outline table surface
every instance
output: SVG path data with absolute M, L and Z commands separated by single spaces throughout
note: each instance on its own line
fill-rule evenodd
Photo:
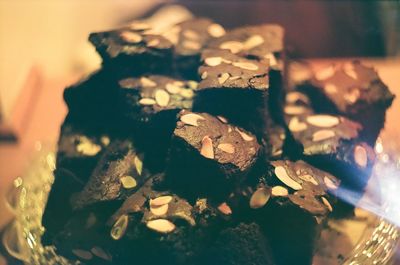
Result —
M 33 152 L 39 143 L 50 144 L 56 142 L 58 135 L 60 126 L 66 113 L 66 107 L 62 99 L 62 92 L 66 85 L 73 83 L 78 78 L 74 77 L 62 77 L 64 78 L 45 79 L 41 84 L 40 93 L 36 101 L 29 110 L 30 119 L 24 122 L 23 127 L 20 132 L 20 141 L 16 144 L 0 144 L 0 230 L 12 219 L 12 215 L 2 202 L 6 191 L 14 179 L 22 174 L 24 169 L 29 163 Z M 400 145 L 400 127 L 399 123 L 400 111 L 400 58 L 392 59 L 360 59 L 365 63 L 374 66 L 378 71 L 382 79 L 389 87 L 394 94 L 399 95 L 394 101 L 392 106 L 387 115 L 385 128 L 381 135 L 382 138 L 397 139 L 395 142 Z M 328 65 L 332 62 L 347 61 L 350 59 L 315 59 L 310 61 L 313 67 L 318 68 Z M 0 265 L 12 265 L 11 262 L 7 263 L 5 258 L 0 254 Z M 400 265 L 400 248 L 399 251 L 399 256 L 395 264 Z

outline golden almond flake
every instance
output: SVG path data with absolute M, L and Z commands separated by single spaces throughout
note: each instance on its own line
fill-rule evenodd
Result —
M 352 103 L 352 104 L 356 102 L 357 102 L 357 101 L 360 97 L 360 92 L 358 88 L 354 88 L 349 92 L 348 92 L 343 95 L 344 99 L 350 103 Z
M 140 176 L 142 174 L 143 164 L 142 160 L 137 156 L 135 156 L 134 160 L 134 164 L 137 172 Z
M 218 206 L 218 210 L 225 215 L 231 215 L 232 213 L 232 211 L 228 204 L 225 202 L 223 203 Z
M 338 91 L 337 86 L 331 83 L 327 83 L 324 87 L 325 92 L 329 94 L 336 94 Z
M 338 187 L 338 185 L 334 183 L 331 179 L 325 176 L 324 178 L 324 182 L 327 188 L 332 190 L 336 190 Z
M 139 104 L 147 106 L 156 104 L 156 101 L 154 99 L 150 98 L 143 98 L 139 100 Z
M 80 249 L 72 249 L 72 253 L 76 256 L 82 259 L 87 260 L 91 260 L 93 257 L 92 253 L 88 251 Z
M 204 59 L 205 64 L 212 67 L 220 65 L 222 62 L 222 58 L 220 57 L 209 57 Z
M 172 201 L 173 197 L 168 195 L 164 196 L 161 196 L 150 200 L 150 206 L 153 207 L 158 207 L 163 205 L 168 204 Z
M 233 62 L 232 64 L 233 66 L 238 67 L 242 69 L 254 71 L 259 69 L 259 67 L 255 64 L 248 62 Z
M 123 187 L 123 188 L 127 189 L 131 189 L 136 187 L 137 186 L 137 182 L 136 181 L 133 177 L 129 176 L 124 176 L 120 178 L 120 181 Z
M 142 36 L 139 34 L 129 31 L 124 31 L 120 33 L 120 37 L 125 41 L 129 43 L 138 43 L 142 41 Z
M 182 32 L 183 36 L 189 39 L 194 40 L 195 40 L 195 41 L 200 39 L 200 35 L 195 31 L 193 30 L 187 29 Z
M 284 109 L 285 114 L 292 115 L 297 115 L 305 113 L 307 109 L 305 107 L 299 106 L 285 106 Z
M 214 155 L 213 144 L 212 139 L 208 136 L 204 136 L 201 143 L 202 144 L 200 152 L 201 155 L 205 157 L 210 159 L 214 159 Z
M 306 123 L 302 122 L 297 118 L 299 117 L 293 117 L 290 121 L 288 125 L 289 130 L 293 132 L 298 132 L 306 130 L 307 128 L 308 127 Z
M 218 81 L 220 85 L 224 84 L 229 78 L 230 77 L 229 73 L 222 73 L 220 77 L 218 77 Z
M 254 48 L 264 43 L 264 38 L 260 35 L 257 34 L 250 37 L 245 41 L 243 45 L 245 50 L 249 50 Z
M 243 43 L 236 41 L 227 41 L 220 44 L 219 48 L 223 49 L 227 49 L 231 51 L 231 52 L 235 54 L 243 50 L 244 46 Z
M 265 55 L 264 57 L 266 60 L 267 58 L 269 62 L 269 66 L 273 67 L 278 65 L 278 62 L 276 58 L 273 53 L 269 53 Z
M 367 166 L 368 162 L 368 157 L 367 152 L 365 148 L 359 145 L 357 145 L 354 150 L 354 160 L 360 167 L 364 168 Z
M 252 209 L 257 209 L 262 207 L 265 206 L 269 199 L 271 195 L 271 189 L 263 187 L 262 188 L 258 188 L 251 196 L 249 204 Z
M 331 130 L 320 130 L 313 133 L 312 137 L 312 141 L 316 142 L 326 140 L 335 137 L 335 132 Z
M 271 195 L 274 197 L 284 197 L 288 196 L 289 193 L 288 192 L 287 188 L 286 188 L 282 186 L 276 186 L 272 187 L 271 191 Z
M 331 77 L 335 74 L 335 67 L 331 65 L 332 66 L 330 66 L 318 71 L 315 75 L 315 78 L 318 80 L 322 81 L 327 79 Z
M 221 25 L 214 23 L 210 25 L 209 25 L 207 29 L 207 31 L 212 37 L 217 38 L 222 36 L 226 33 L 224 28 Z
M 104 146 L 108 146 L 110 142 L 110 138 L 107 136 L 102 136 L 100 140 L 101 142 Z
M 309 100 L 307 96 L 302 93 L 298 92 L 289 92 L 286 96 L 285 101 L 288 103 L 295 103 L 299 101 L 306 103 L 306 104 L 309 103 Z
M 208 76 L 208 75 L 207 71 L 203 72 L 201 75 L 201 79 L 203 79 L 203 80 L 207 78 Z
M 142 30 L 147 30 L 151 28 L 152 27 L 148 24 L 144 22 L 140 22 L 134 21 L 136 22 L 132 22 L 129 26 L 130 29 L 135 30 L 141 31 Z
M 328 209 L 331 213 L 333 210 L 332 206 L 331 205 L 328 200 L 324 197 L 321 197 L 321 199 L 323 203 Z
M 198 85 L 198 82 L 192 80 L 188 80 L 190 81 L 187 81 L 188 86 L 192 89 L 197 89 Z
M 169 93 L 164 90 L 160 89 L 158 89 L 155 93 L 155 98 L 156 102 L 159 106 L 164 107 L 168 106 L 170 99 Z
M 222 143 L 217 146 L 217 148 L 227 153 L 232 154 L 235 152 L 235 148 L 232 144 L 226 143 Z
M 129 219 L 127 215 L 121 215 L 115 223 L 112 228 L 110 233 L 111 237 L 115 240 L 118 240 L 122 238 L 125 234 L 126 230 L 128 226 Z
M 253 137 L 247 134 L 240 130 L 236 127 L 235 130 L 239 133 L 243 140 L 248 141 L 253 141 L 254 139 Z
M 303 180 L 308 182 L 312 183 L 312 184 L 317 186 L 319 184 L 313 176 L 309 174 L 304 174 L 306 175 L 299 175 L 298 177 Z
M 326 128 L 330 128 L 335 126 L 339 124 L 340 121 L 338 117 L 333 116 L 329 115 L 311 115 L 307 117 L 306 120 L 309 124 L 319 127 Z
M 179 93 L 181 96 L 187 99 L 190 99 L 194 97 L 194 93 L 193 90 L 189 89 L 181 89 Z
M 350 63 L 347 63 L 343 65 L 343 70 L 345 73 L 347 75 L 356 80 L 358 79 L 358 76 L 354 68 L 354 65 Z
M 92 248 L 91 251 L 94 255 L 104 260 L 111 261 L 112 259 L 112 257 L 105 251 L 100 247 L 95 246 L 95 247 Z
M 200 43 L 195 41 L 190 40 L 187 40 L 183 41 L 182 45 L 186 48 L 192 50 L 200 50 L 202 47 Z
M 157 216 L 165 215 L 168 211 L 168 207 L 169 208 L 168 204 L 165 204 L 160 206 L 154 207 L 150 207 L 150 209 L 151 213 L 152 213 Z
M 175 94 L 179 93 L 182 88 L 180 87 L 182 86 L 178 86 L 173 83 L 167 83 L 165 88 L 166 88 L 167 91 L 171 94 Z
M 287 186 L 295 190 L 301 190 L 302 188 L 301 184 L 300 184 L 293 179 L 289 176 L 286 170 L 283 166 L 277 166 L 276 168 L 275 166 L 274 172 L 277 178 L 283 183 Z
M 146 226 L 150 229 L 160 233 L 169 233 L 173 231 L 176 227 L 173 223 L 168 220 L 164 219 L 155 219 L 157 220 L 152 220 L 147 222 Z
M 242 76 L 233 76 L 229 78 L 229 80 L 234 81 L 242 78 L 240 77 Z
M 98 154 L 101 150 L 102 149 L 101 146 L 94 143 L 88 138 L 83 136 L 83 137 L 80 138 L 80 142 L 76 147 L 77 152 L 87 156 L 94 156 Z
M 160 44 L 160 40 L 156 38 L 153 39 L 147 42 L 147 46 L 150 47 L 156 47 Z
M 228 121 L 225 117 L 218 115 L 217 118 L 222 122 L 226 124 L 227 122 L 228 124 Z
M 195 127 L 199 126 L 198 123 L 199 120 L 205 120 L 205 118 L 200 115 L 194 113 L 190 113 L 188 114 L 182 115 L 180 118 L 180 120 L 184 123 L 188 125 L 197 126 Z
M 140 80 L 141 85 L 144 87 L 156 87 L 157 85 L 157 83 L 146 77 L 141 77 Z

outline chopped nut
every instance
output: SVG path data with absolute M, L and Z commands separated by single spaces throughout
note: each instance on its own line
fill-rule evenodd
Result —
M 187 82 L 188 86 L 192 89 L 196 89 L 198 86 L 198 82 L 190 80 L 188 81 Z
M 143 30 L 147 30 L 151 28 L 152 27 L 148 24 L 144 22 L 134 21 L 136 22 L 133 22 L 129 25 L 130 29 L 135 30 L 139 30 L 137 31 Z
M 249 62 L 233 62 L 232 65 L 238 67 L 242 69 L 249 70 L 257 70 L 259 69 L 257 65 Z
M 335 69 L 332 65 L 328 67 L 319 71 L 315 74 L 315 78 L 320 81 L 325 80 L 331 77 L 335 74 Z
M 220 121 L 224 123 L 228 123 L 228 121 L 225 117 L 218 115 L 217 117 Z
M 312 141 L 316 142 L 319 141 L 328 140 L 326 139 L 333 138 L 335 136 L 335 132 L 331 130 L 320 130 L 316 132 L 312 135 Z
M 271 191 L 271 195 L 274 197 L 285 197 L 289 195 L 288 191 L 285 187 L 279 186 L 276 186 L 272 187 Z
M 307 122 L 310 124 L 318 127 L 329 128 L 333 127 L 339 124 L 340 121 L 338 117 L 333 116 L 329 115 L 311 115 L 306 118 Z
M 183 123 L 194 126 L 198 127 L 198 121 L 201 120 L 205 120 L 203 119 L 205 118 L 200 115 L 194 113 L 190 113 L 181 116 L 180 119 Z
M 354 150 L 354 159 L 357 164 L 361 167 L 364 168 L 367 166 L 368 162 L 368 157 L 367 152 L 365 148 L 359 145 L 357 145 Z
M 140 176 L 142 174 L 143 164 L 142 160 L 137 156 L 135 156 L 134 160 L 134 164 L 137 172 Z
M 243 45 L 245 50 L 249 50 L 254 48 L 264 43 L 264 40 L 262 36 L 258 35 L 253 35 L 246 40 Z
M 209 66 L 216 66 L 221 64 L 222 62 L 222 58 L 220 57 L 207 57 L 209 58 L 205 58 L 204 62 Z
M 124 235 L 126 231 L 128 225 L 129 219 L 127 215 L 121 215 L 115 223 L 112 228 L 110 233 L 111 237 L 115 240 L 117 240 L 121 239 Z
M 269 199 L 271 194 L 271 190 L 269 188 L 263 187 L 262 188 L 258 188 L 252 195 L 249 203 L 251 208 L 253 209 L 257 209 L 263 207 L 267 203 Z
M 164 219 L 155 219 L 157 220 L 152 220 L 147 222 L 147 224 L 146 224 L 148 228 L 157 232 L 164 233 L 168 233 L 173 231 L 176 227 L 173 223 L 168 220 Z
M 100 140 L 101 142 L 104 146 L 108 146 L 110 142 L 110 138 L 107 136 L 102 136 Z
M 253 141 L 254 139 L 253 137 L 243 132 L 236 127 L 235 130 L 239 133 L 243 140 L 248 141 Z
M 358 88 L 354 88 L 349 92 L 345 93 L 343 96 L 345 99 L 346 100 L 351 103 L 355 103 L 359 98 L 360 96 L 360 92 Z
M 323 203 L 328 209 L 331 213 L 333 210 L 332 206 L 331 205 L 328 200 L 324 197 L 321 197 L 321 199 Z
M 158 89 L 155 93 L 155 99 L 157 103 L 159 106 L 164 107 L 168 106 L 168 105 L 170 98 L 169 94 L 164 90 L 160 89 Z
M 306 175 L 299 175 L 299 178 L 305 181 L 312 183 L 314 185 L 318 185 L 318 183 L 313 176 L 309 174 L 304 174 Z
M 84 136 L 79 138 L 80 142 L 76 147 L 77 152 L 87 156 L 94 156 L 98 154 L 101 151 L 102 147 L 94 143 L 88 138 Z
M 204 136 L 202 140 L 202 146 L 200 152 L 200 154 L 207 158 L 212 159 L 214 159 L 214 153 L 212 139 L 208 136 Z
M 196 32 L 192 30 L 188 29 L 187 29 L 182 32 L 183 36 L 189 39 L 194 40 L 198 40 L 200 37 L 200 35 Z
M 219 48 L 224 49 L 228 49 L 233 53 L 235 54 L 243 50 L 244 46 L 243 43 L 236 41 L 229 41 L 222 43 L 219 47 Z
M 206 79 L 208 75 L 207 71 L 203 72 L 201 75 L 201 79 Z
M 159 216 L 164 215 L 168 212 L 168 208 L 169 208 L 168 204 L 165 204 L 160 206 L 154 207 L 150 207 L 150 210 L 154 215 Z
M 136 187 L 137 186 L 137 182 L 136 181 L 133 177 L 129 176 L 124 176 L 120 178 L 120 181 L 122 185 L 125 189 L 131 189 Z
M 336 85 L 335 85 L 331 83 L 327 83 L 324 87 L 325 92 L 329 94 L 334 94 L 338 92 Z
M 160 40 L 155 38 L 147 42 L 147 46 L 150 47 L 155 47 L 159 45 L 160 44 Z
M 153 87 L 157 86 L 157 83 L 146 77 L 141 77 L 140 80 L 141 85 L 144 87 Z
M 200 50 L 202 46 L 201 45 L 200 43 L 195 41 L 190 40 L 186 40 L 184 41 L 183 41 L 182 45 L 186 48 L 192 50 Z
M 171 202 L 173 198 L 172 196 L 161 196 L 154 199 L 151 199 L 150 202 L 150 206 L 153 207 L 157 207 L 167 204 Z
M 306 123 L 302 122 L 297 118 L 299 117 L 293 117 L 290 121 L 288 127 L 290 131 L 294 132 L 298 132 L 306 130 L 308 126 L 307 125 Z
M 306 112 L 307 109 L 305 107 L 299 106 L 285 106 L 284 108 L 284 112 L 289 115 L 298 115 Z
M 298 92 L 289 92 L 286 96 L 285 100 L 286 100 L 287 103 L 295 103 L 299 101 L 304 102 L 302 103 L 308 104 L 309 102 L 309 100 L 307 96 L 302 93 Z
M 180 87 L 182 86 L 178 86 L 172 83 L 167 83 L 166 86 L 166 90 L 171 94 L 175 94 L 179 93 L 182 88 Z
M 193 90 L 189 89 L 183 89 L 180 91 L 180 95 L 185 98 L 188 99 L 189 99 L 193 98 L 194 94 Z
M 129 43 L 138 43 L 142 41 L 142 39 L 141 35 L 138 34 L 130 31 L 123 31 L 122 33 L 121 31 L 120 37 L 125 41 Z
M 80 249 L 72 249 L 72 253 L 78 257 L 85 260 L 90 260 L 94 257 L 93 256 L 91 252 Z
M 224 143 L 226 144 L 222 143 L 224 144 L 220 144 L 216 147 L 219 149 L 227 153 L 232 154 L 235 152 L 235 148 L 232 144 L 228 144 Z
M 358 76 L 354 69 L 354 68 L 353 64 L 349 63 L 347 63 L 343 65 L 343 69 L 346 74 L 352 78 L 356 80 L 358 79 Z
M 325 176 L 324 178 L 324 182 L 327 188 L 332 190 L 336 190 L 338 187 L 338 185 L 334 183 L 331 179 Z
M 288 174 L 286 170 L 283 166 L 277 166 L 276 168 L 275 166 L 274 172 L 278 179 L 283 183 L 289 187 L 295 190 L 301 190 L 302 188 L 301 184 L 300 184 L 291 178 Z
M 144 105 L 152 105 L 156 104 L 156 101 L 154 99 L 150 98 L 143 98 L 139 100 L 139 104 Z
M 221 83 L 221 85 L 225 83 L 226 81 L 227 80 L 228 80 L 230 76 L 229 73 L 222 73 L 220 77 L 218 77 L 218 81 L 220 85 Z
M 278 62 L 276 58 L 273 53 L 269 53 L 265 55 L 264 58 L 268 59 L 269 63 L 270 66 L 273 67 L 278 65 Z
M 215 38 L 221 37 L 221 36 L 225 35 L 225 31 L 223 27 L 220 25 L 215 23 L 208 26 L 207 30 L 210 35 Z
M 232 211 L 228 204 L 225 202 L 223 203 L 218 206 L 218 210 L 223 213 L 223 214 L 228 215 L 232 214 Z

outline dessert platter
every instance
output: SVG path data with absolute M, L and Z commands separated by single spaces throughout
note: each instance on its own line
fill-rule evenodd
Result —
M 385 264 L 389 262 L 397 242 L 398 232 L 395 226 L 381 218 L 355 207 L 359 205 L 374 205 L 386 209 L 376 192 L 369 196 L 367 185 L 376 191 L 381 175 L 372 172 L 382 163 L 384 168 L 390 159 L 373 150 L 384 123 L 386 111 L 392 103 L 394 96 L 373 68 L 357 61 L 327 67 L 298 82 L 291 82 L 290 61 L 286 53 L 284 28 L 276 24 L 247 25 L 229 30 L 209 18 L 193 17 L 160 30 L 146 19 L 134 21 L 113 30 L 91 33 L 89 39 L 103 60 L 101 68 L 78 83 L 64 89 L 64 98 L 69 110 L 62 127 L 56 150 L 43 152 L 23 179 L 17 179 L 8 200 L 17 217 L 3 239 L 10 253 L 29 264 L 229 264 L 300 265 L 323 264 Z

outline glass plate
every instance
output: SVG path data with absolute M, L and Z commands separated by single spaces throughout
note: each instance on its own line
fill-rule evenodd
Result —
M 380 140 L 375 147 L 378 158 L 374 173 L 368 186 L 366 194 L 358 205 L 364 209 L 357 208 L 355 217 L 347 220 L 329 220 L 328 225 L 322 232 L 321 239 L 317 246 L 317 252 L 314 259 L 314 265 L 331 265 L 344 264 L 348 265 L 391 264 L 399 238 L 399 231 L 395 224 L 400 218 L 399 202 L 392 200 L 398 197 L 395 177 L 400 177 L 400 162 L 398 158 L 384 152 Z M 52 172 L 55 167 L 55 153 L 51 151 L 40 151 L 32 161 L 31 166 L 23 177 L 15 179 L 12 187 L 6 196 L 6 202 L 16 218 L 7 228 L 2 239 L 5 247 L 9 254 L 27 264 L 50 265 L 74 265 L 82 263 L 68 260 L 56 254 L 55 247 L 41 245 L 41 239 L 44 229 L 41 224 L 41 219 L 49 192 L 54 179 Z M 379 182 L 376 180 L 379 172 Z

